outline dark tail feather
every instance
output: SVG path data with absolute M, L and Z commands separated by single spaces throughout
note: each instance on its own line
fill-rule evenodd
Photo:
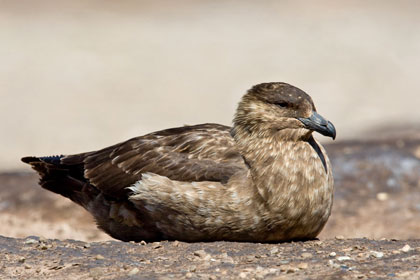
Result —
M 98 190 L 90 184 L 88 180 L 83 177 L 83 163 L 71 165 L 62 164 L 61 161 L 62 155 L 60 156 L 36 157 L 25 157 L 21 159 L 25 163 L 30 164 L 32 168 L 38 172 L 40 176 L 40 185 L 44 188 L 53 192 L 64 196 L 86 208 L 87 204 L 98 194 Z

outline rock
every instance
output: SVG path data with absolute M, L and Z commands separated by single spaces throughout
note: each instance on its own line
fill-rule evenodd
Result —
M 376 251 L 370 251 L 371 256 L 375 257 L 376 258 L 382 258 L 384 255 L 384 253 Z
M 337 257 L 337 260 L 340 261 L 347 261 L 352 260 L 352 258 L 348 256 L 341 256 Z
M 384 192 L 379 192 L 378 194 L 377 192 L 376 198 L 380 201 L 384 201 L 388 200 L 389 196 L 388 197 L 388 193 Z
M 410 251 L 411 249 L 410 245 L 406 244 L 403 248 L 400 249 L 401 251 L 406 253 Z
M 248 278 L 248 274 L 244 272 L 242 272 L 239 274 L 239 278 L 242 279 L 247 279 Z
M 40 241 L 30 238 L 29 238 L 23 243 L 28 244 L 38 244 L 39 242 Z
M 134 268 L 128 272 L 128 276 L 132 276 L 138 274 L 139 273 L 139 269 L 138 268 Z
M 103 260 L 104 258 L 105 257 L 99 254 L 95 256 L 95 259 L 98 260 Z
M 270 250 L 270 254 L 273 255 L 277 254 L 279 251 L 280 250 L 276 247 L 275 247 Z
M 336 257 L 336 252 L 332 252 L 328 255 L 331 257 Z
M 141 245 L 146 245 L 147 243 L 143 240 L 138 243 Z
M 344 240 L 344 236 L 342 235 L 338 235 L 334 237 L 336 238 L 334 239 L 340 240 Z

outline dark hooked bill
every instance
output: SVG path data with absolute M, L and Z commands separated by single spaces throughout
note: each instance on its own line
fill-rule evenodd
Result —
M 333 124 L 329 121 L 328 121 L 323 117 L 316 112 L 312 112 L 314 113 L 308 118 L 296 118 L 299 120 L 309 129 L 318 132 L 323 135 L 326 136 L 332 137 L 334 140 L 336 137 L 336 130 Z

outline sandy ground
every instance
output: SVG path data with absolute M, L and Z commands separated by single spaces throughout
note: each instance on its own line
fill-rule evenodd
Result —
M 82 152 L 100 148 L 144 133 L 175 126 L 208 122 L 230 124 L 237 102 L 246 89 L 256 83 L 270 81 L 286 81 L 302 88 L 312 95 L 320 113 L 336 124 L 339 139 L 343 139 L 370 134 L 371 128 L 383 124 L 416 122 L 420 117 L 418 106 L 420 87 L 418 72 L 420 65 L 419 1 L 393 1 L 389 0 L 361 1 L 249 1 L 166 1 L 100 1 L 6 0 L 0 2 L 0 143 L 1 150 L 0 170 L 14 170 L 24 168 L 18 159 L 25 155 L 43 155 Z
M 156 279 L 320 279 L 420 279 L 420 241 L 379 240 L 359 239 L 333 239 L 329 240 L 279 244 L 262 244 L 219 242 L 205 243 L 159 242 L 144 244 L 136 244 L 117 242 L 86 243 L 72 240 L 50 240 L 34 237 L 23 239 L 12 239 L 0 237 L 0 278 L 7 279 Z

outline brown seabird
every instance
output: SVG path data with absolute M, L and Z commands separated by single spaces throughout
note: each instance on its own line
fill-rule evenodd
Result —
M 266 242 L 312 239 L 321 231 L 330 214 L 333 197 L 333 180 L 331 166 L 325 150 L 312 136 L 313 130 L 335 139 L 336 133 L 334 126 L 317 113 L 311 97 L 301 90 L 286 83 L 261 83 L 253 87 L 245 94 L 240 102 L 231 127 L 215 124 L 205 124 L 167 129 L 142 136 L 96 151 L 67 156 L 25 157 L 21 160 L 31 165 L 41 176 L 40 185 L 44 188 L 64 196 L 81 205 L 93 215 L 99 227 L 113 237 L 125 241 L 152 241 L 163 240 L 208 241 L 220 240 Z

